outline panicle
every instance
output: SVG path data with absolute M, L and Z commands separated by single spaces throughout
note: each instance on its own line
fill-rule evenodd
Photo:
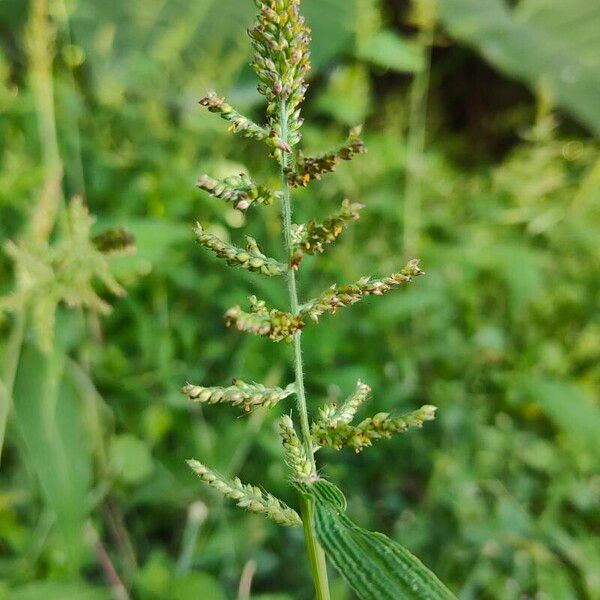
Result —
M 344 230 L 350 222 L 358 220 L 364 205 L 357 203 L 352 203 L 345 198 L 340 209 L 329 216 L 321 223 L 313 220 L 306 224 L 292 226 L 291 238 L 292 242 L 292 255 L 291 264 L 292 268 L 297 269 L 305 253 L 311 255 L 324 252 L 324 245 L 333 243 Z
M 254 238 L 247 236 L 247 248 L 243 249 L 222 240 L 216 236 L 207 232 L 198 222 L 194 230 L 198 243 L 211 251 L 217 256 L 225 260 L 228 265 L 233 266 L 237 266 L 268 276 L 276 276 L 284 274 L 287 269 L 286 265 L 266 256 L 260 251 Z
M 230 481 L 215 473 L 197 460 L 190 459 L 186 462 L 198 476 L 203 481 L 218 491 L 224 496 L 236 502 L 238 506 L 244 508 L 253 513 L 264 515 L 280 525 L 292 527 L 300 527 L 302 522 L 298 514 L 284 503 L 269 493 L 263 491 L 258 487 L 243 483 L 237 477 Z
M 371 391 L 371 387 L 360 381 L 358 381 L 354 392 L 344 400 L 344 402 L 339 406 L 335 403 L 327 405 L 319 409 L 319 418 L 315 427 L 334 427 L 339 423 L 350 423 L 353 419 L 360 406 L 367 400 Z
M 252 138 L 257 140 L 264 141 L 270 137 L 271 133 L 269 129 L 258 125 L 238 112 L 222 98 L 216 95 L 215 91 L 211 91 L 199 101 L 200 105 L 207 108 L 211 112 L 219 114 L 225 120 L 231 123 L 229 130 L 236 133 L 239 133 L 245 137 Z
M 234 380 L 231 386 L 225 387 L 205 387 L 188 384 L 182 388 L 182 392 L 195 402 L 211 404 L 220 403 L 228 403 L 234 406 L 239 406 L 247 413 L 257 407 L 271 408 L 281 401 L 295 392 L 295 384 L 289 384 L 286 388 L 274 387 L 267 387 L 261 384 L 254 383 L 250 384 L 240 380 Z
M 286 456 L 286 462 L 292 471 L 295 480 L 302 481 L 306 481 L 310 479 L 312 472 L 312 467 L 310 462 L 307 457 L 305 449 L 294 428 L 293 421 L 287 414 L 281 417 L 278 423 L 280 435 Z
M 267 112 L 276 148 L 281 137 L 281 125 L 279 121 L 278 109 L 281 101 L 286 102 L 288 121 L 288 145 L 293 146 L 299 142 L 301 122 L 299 106 L 304 98 L 307 87 L 305 77 L 310 68 L 310 54 L 309 50 L 310 32 L 299 10 L 300 0 L 254 0 L 259 11 L 255 27 L 248 32 L 254 49 L 254 56 L 251 64 L 260 81 L 258 91 L 267 98 Z M 290 150 L 279 145 L 279 152 Z
M 413 277 L 425 274 L 418 266 L 419 261 L 413 258 L 400 272 L 381 279 L 373 279 L 369 276 L 361 278 L 358 282 L 341 286 L 333 285 L 320 296 L 303 305 L 300 312 L 301 316 L 307 316 L 317 322 L 323 313 L 335 313 L 338 308 L 352 305 L 367 296 L 376 295 L 382 295 L 389 291 L 412 281 Z
M 305 325 L 300 317 L 275 309 L 267 309 L 264 301 L 260 301 L 254 296 L 250 296 L 251 312 L 244 312 L 239 305 L 228 310 L 225 315 L 226 326 L 232 326 L 241 331 L 245 331 L 268 338 L 275 342 L 282 341 L 291 342 L 294 334 Z
M 215 197 L 222 199 L 233 204 L 235 208 L 245 212 L 251 206 L 257 204 L 269 205 L 281 195 L 277 192 L 273 192 L 265 186 L 255 184 L 248 175 L 242 173 L 237 176 L 231 176 L 220 180 L 212 178 L 207 175 L 201 175 L 196 183 L 197 187 L 209 193 Z
M 366 419 L 355 426 L 339 420 L 335 425 L 325 426 L 320 420 L 313 424 L 311 431 L 314 444 L 320 447 L 329 446 L 338 450 L 347 446 L 353 448 L 357 453 L 372 445 L 373 441 L 384 438 L 389 438 L 395 433 L 403 432 L 412 427 L 421 427 L 425 421 L 433 420 L 435 418 L 436 406 L 425 405 L 418 409 L 401 417 L 393 417 L 388 413 L 382 412 Z
M 366 148 L 360 136 L 363 127 L 359 126 L 350 130 L 348 137 L 345 143 L 336 150 L 313 157 L 306 157 L 301 153 L 298 155 L 295 166 L 287 170 L 287 175 L 288 181 L 292 187 L 305 187 L 314 179 L 319 180 L 323 175 L 334 171 L 341 160 L 349 161 L 357 154 L 362 154 L 366 152 Z

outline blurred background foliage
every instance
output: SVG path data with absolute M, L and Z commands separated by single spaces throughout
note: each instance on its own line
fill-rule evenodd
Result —
M 343 487 L 356 522 L 391 534 L 423 559 L 462 598 L 600 598 L 600 404 L 600 165 L 596 135 L 600 129 L 600 6 L 597 0 L 446 0 L 409 3 L 398 0 L 305 0 L 304 8 L 314 32 L 312 81 L 306 106 L 305 148 L 324 150 L 344 139 L 347 127 L 365 121 L 368 153 L 297 197 L 296 221 L 324 215 L 345 196 L 366 204 L 363 217 L 318 264 L 308 257 L 300 278 L 305 299 L 330 284 L 393 271 L 409 257 L 420 256 L 428 275 L 409 289 L 354 307 L 305 332 L 308 384 L 313 405 L 350 391 L 359 377 L 374 387 L 374 409 L 403 411 L 428 402 L 440 407 L 435 425 L 380 444 L 364 454 L 323 453 L 324 472 Z M 252 291 L 278 306 L 286 299 L 282 285 L 225 269 L 193 245 L 192 226 L 196 219 L 223 237 L 241 240 L 243 225 L 275 255 L 280 246 L 277 206 L 249 212 L 247 219 L 193 188 L 200 171 L 222 176 L 247 170 L 276 187 L 278 176 L 258 145 L 229 135 L 223 122 L 196 106 L 206 89 L 215 88 L 239 109 L 260 118 L 261 104 L 249 66 L 248 26 L 255 11 L 251 0 L 105 0 L 3 0 L 0 4 L 0 233 L 8 252 L 0 254 L 1 431 L 8 422 L 0 469 L 0 598 L 18 600 L 175 599 L 258 598 L 276 600 L 312 597 L 301 532 L 285 531 L 222 502 L 191 475 L 183 459 L 194 456 L 221 471 L 264 486 L 293 504 L 273 423 L 286 406 L 236 419 L 228 408 L 197 409 L 178 392 L 182 383 L 224 384 L 234 376 L 275 385 L 290 381 L 287 347 L 224 330 L 221 314 Z M 111 296 L 102 259 L 88 242 L 85 214 L 66 207 L 78 194 L 97 218 L 91 233 L 123 225 L 136 235 L 137 253 L 110 259 L 110 269 L 128 296 Z M 351 598 L 341 581 L 333 582 L 336 600 Z

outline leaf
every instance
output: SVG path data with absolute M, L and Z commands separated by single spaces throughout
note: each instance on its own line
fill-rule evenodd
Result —
M 153 467 L 152 459 L 147 445 L 143 442 L 130 434 L 124 434 L 113 438 L 110 450 L 110 459 L 111 465 L 114 470 L 126 483 L 133 484 L 139 483 L 145 479 L 152 473 Z
M 382 534 L 369 531 L 356 525 L 345 515 L 346 501 L 341 491 L 335 485 L 323 480 L 308 484 L 296 483 L 299 489 L 315 501 L 315 527 L 319 541 L 329 558 L 361 599 L 366 600 L 391 600 L 414 599 L 448 600 L 454 598 L 451 592 L 438 580 L 436 576 L 413 555 L 399 544 Z
M 77 582 L 70 583 L 66 582 L 55 582 L 47 581 L 30 583 L 10 590 L 10 596 L 11 600 L 109 600 L 111 596 L 108 591 Z
M 556 101 L 595 132 L 600 132 L 600 21 L 600 7 L 598 3 L 585 0 L 523 0 L 512 12 L 505 0 L 440 0 L 440 19 L 454 37 L 477 48 L 486 59 L 502 71 L 523 81 L 535 88 L 542 83 Z
M 87 433 L 82 406 L 69 375 L 64 369 L 65 359 L 60 353 L 45 356 L 34 345 L 25 345 L 17 374 L 14 396 L 15 420 L 26 448 L 25 457 L 31 471 L 35 473 L 40 484 L 46 503 L 54 512 L 69 555 L 69 563 L 75 570 L 85 557 L 82 527 L 90 512 L 90 489 L 92 481 L 91 467 L 92 461 L 90 442 Z
M 562 431 L 574 440 L 582 440 L 589 449 L 600 455 L 600 440 L 598 436 L 600 429 L 600 410 L 581 387 L 569 382 L 531 376 L 522 376 L 517 382 L 518 386 L 527 398 L 538 405 L 547 417 Z
M 391 30 L 383 30 L 359 46 L 357 53 L 357 57 L 379 67 L 399 72 L 415 73 L 423 69 L 424 64 L 423 49 L 418 43 L 408 40 Z

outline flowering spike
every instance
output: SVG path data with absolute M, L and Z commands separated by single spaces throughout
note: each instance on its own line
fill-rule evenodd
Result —
M 222 98 L 216 95 L 215 91 L 211 91 L 199 101 L 200 105 L 207 108 L 211 112 L 219 114 L 225 120 L 231 123 L 229 130 L 236 133 L 239 133 L 245 137 L 263 141 L 267 140 L 270 136 L 270 129 L 258 125 L 238 112 Z
M 368 277 L 361 278 L 358 282 L 341 286 L 333 285 L 320 296 L 310 301 L 301 307 L 300 315 L 309 317 L 316 322 L 323 313 L 335 313 L 338 307 L 349 306 L 370 295 L 381 295 L 404 284 L 411 282 L 413 277 L 425 274 L 418 266 L 420 260 L 412 259 L 400 272 L 381 279 L 372 279 Z
M 267 309 L 264 301 L 260 301 L 254 296 L 250 296 L 251 312 L 244 312 L 239 305 L 229 309 L 225 315 L 226 326 L 232 326 L 241 331 L 245 331 L 268 338 L 274 341 L 282 341 L 291 342 L 294 333 L 303 327 L 304 323 L 300 317 L 274 309 Z
M 182 388 L 182 392 L 195 402 L 212 404 L 219 403 L 227 403 L 240 407 L 247 413 L 257 407 L 271 408 L 281 401 L 295 392 L 295 384 L 290 384 L 284 389 L 277 387 L 270 388 L 256 383 L 248 384 L 241 380 L 235 380 L 230 387 L 205 387 L 188 384 Z
M 302 259 L 304 254 L 315 254 L 324 252 L 324 245 L 333 243 L 351 221 L 358 220 L 360 211 L 365 206 L 358 203 L 352 203 L 345 198 L 340 209 L 329 216 L 321 224 L 313 220 L 307 224 L 292 226 L 292 238 L 293 254 L 291 262 L 293 268 L 297 268 Z
M 197 460 L 190 459 L 186 462 L 198 476 L 203 481 L 221 493 L 225 497 L 235 501 L 237 505 L 254 513 L 264 515 L 280 525 L 292 527 L 300 527 L 302 522 L 298 514 L 291 508 L 271 494 L 263 491 L 258 487 L 243 483 L 237 477 L 230 481 L 218 475 Z
M 305 77 L 310 68 L 310 54 L 308 48 L 310 40 L 310 31 L 299 11 L 299 0 L 255 0 L 259 10 L 256 26 L 248 32 L 254 49 L 252 65 L 260 81 L 258 91 L 267 98 L 267 109 L 275 156 L 281 159 L 281 153 L 290 151 L 291 147 L 299 142 L 301 122 L 299 106 L 303 100 L 307 87 Z M 281 141 L 281 125 L 278 112 L 281 100 L 287 104 L 288 121 L 287 126 L 288 135 L 287 144 Z
M 362 127 L 358 126 L 350 130 L 348 137 L 345 143 L 338 148 L 330 152 L 319 155 L 315 157 L 306 157 L 300 152 L 298 156 L 295 167 L 287 170 L 288 181 L 292 187 L 305 187 L 314 179 L 319 180 L 323 175 L 334 171 L 341 160 L 349 161 L 357 154 L 362 154 L 366 152 L 366 148 L 360 137 Z
M 286 462 L 292 471 L 295 480 L 301 481 L 305 481 L 309 480 L 312 474 L 312 469 L 311 464 L 307 457 L 305 449 L 296 432 L 291 418 L 287 415 L 283 415 L 278 422 L 281 439 L 285 450 L 286 458 Z
M 334 403 L 325 406 L 319 409 L 319 418 L 315 426 L 318 427 L 334 427 L 339 423 L 350 423 L 353 419 L 360 406 L 368 399 L 371 389 L 368 385 L 360 381 L 358 381 L 354 392 L 339 406 Z
M 338 450 L 346 446 L 352 447 L 357 453 L 372 445 L 373 441 L 384 438 L 390 438 L 392 434 L 405 431 L 411 427 L 421 427 L 425 421 L 433 420 L 435 418 L 436 406 L 425 405 L 418 409 L 401 417 L 393 417 L 388 413 L 379 413 L 372 417 L 367 418 L 357 425 L 353 426 L 340 420 L 334 425 L 327 426 L 320 420 L 314 423 L 311 429 L 314 444 L 320 447 L 329 446 Z
M 275 260 L 264 255 L 259 249 L 254 239 L 249 237 L 247 249 L 243 249 L 231 244 L 225 242 L 216 236 L 208 232 L 198 223 L 194 231 L 198 242 L 211 251 L 217 256 L 224 259 L 229 266 L 237 266 L 268 276 L 275 276 L 282 275 L 288 269 L 285 265 Z
M 214 179 L 207 175 L 201 175 L 196 183 L 197 187 L 209 193 L 215 197 L 225 200 L 227 202 L 232 202 L 235 208 L 245 212 L 251 205 L 258 204 L 270 205 L 274 200 L 279 199 L 279 193 L 271 191 L 265 186 L 255 184 L 248 175 L 241 173 L 240 175 L 227 177 L 221 180 Z

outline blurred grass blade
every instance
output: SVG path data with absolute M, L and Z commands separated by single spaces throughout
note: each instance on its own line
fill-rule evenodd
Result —
M 69 557 L 69 565 L 74 571 L 80 566 L 85 556 L 82 526 L 89 513 L 89 495 L 91 483 L 91 449 L 83 419 L 83 411 L 73 385 L 64 369 L 64 357 L 58 353 L 44 355 L 32 345 L 26 345 L 24 350 L 17 374 L 14 396 L 15 419 L 26 448 L 25 459 L 30 469 L 37 477 L 46 503 L 55 512 L 58 526 L 62 534 Z
M 330 483 L 322 480 L 312 484 L 297 484 L 301 491 L 315 500 L 315 525 L 319 541 L 329 558 L 361 599 L 370 600 L 375 597 L 381 600 L 391 600 L 414 599 L 449 600 L 455 597 L 422 562 L 399 544 L 382 534 L 369 531 L 354 524 L 345 514 L 345 500 L 340 490 Z

